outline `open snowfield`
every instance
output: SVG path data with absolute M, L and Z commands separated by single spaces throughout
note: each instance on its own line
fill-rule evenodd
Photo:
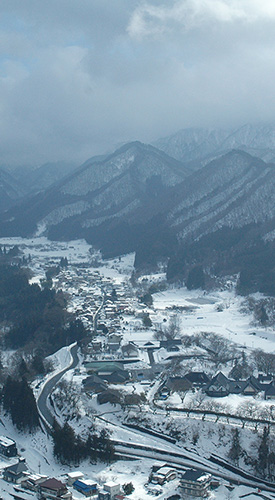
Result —
M 259 348 L 267 352 L 274 352 L 275 348 L 275 332 L 274 328 L 265 328 L 257 326 L 253 323 L 253 315 L 241 312 L 243 297 L 236 295 L 234 290 L 226 291 L 219 291 L 209 294 L 201 290 L 190 291 L 185 288 L 178 288 L 155 294 L 153 297 L 155 310 L 164 314 L 167 313 L 167 308 L 195 306 L 194 310 L 178 313 L 181 320 L 181 333 L 185 335 L 191 335 L 202 332 L 211 332 L 224 337 L 242 347 L 255 349 Z M 216 309 L 219 305 L 219 311 Z

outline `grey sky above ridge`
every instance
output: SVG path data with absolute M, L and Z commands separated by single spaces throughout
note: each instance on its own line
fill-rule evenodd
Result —
M 274 121 L 275 113 L 275 2 L 271 0 L 151 0 L 145 2 L 138 0 L 47 0 L 0 0 L 0 109 L 1 165 L 40 164 L 48 161 L 72 160 L 80 163 L 92 155 L 106 152 L 119 143 L 134 140 L 149 142 L 185 127 L 199 126 L 214 127 L 230 127 L 258 121 Z

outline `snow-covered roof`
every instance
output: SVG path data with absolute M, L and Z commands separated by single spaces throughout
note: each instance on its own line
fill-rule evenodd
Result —
M 11 446 L 15 444 L 15 441 L 5 436 L 0 436 L 0 444 L 5 447 L 7 447 Z

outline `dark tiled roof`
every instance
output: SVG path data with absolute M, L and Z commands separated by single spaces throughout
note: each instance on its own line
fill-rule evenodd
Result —
M 185 378 L 191 382 L 193 383 L 197 383 L 204 384 L 208 383 L 210 379 L 209 378 L 205 373 L 206 372 L 189 372 L 189 373 L 185 375 Z
M 193 481 L 195 482 L 200 478 L 207 475 L 207 474 L 202 471 L 196 470 L 198 469 L 188 469 L 182 476 L 182 480 Z
M 50 478 L 44 481 L 45 482 L 40 483 L 40 487 L 43 488 L 48 488 L 54 490 L 67 489 L 65 484 L 58 480 L 54 478 Z
M 10 466 L 6 468 L 5 469 L 6 472 L 9 472 L 16 475 L 28 470 L 28 468 L 25 462 L 26 461 L 21 460 L 15 464 Z

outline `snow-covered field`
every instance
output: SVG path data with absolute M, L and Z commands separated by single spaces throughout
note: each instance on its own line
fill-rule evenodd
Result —
M 245 348 L 250 348 L 254 349 L 259 348 L 268 352 L 274 352 L 275 348 L 275 332 L 274 328 L 265 328 L 257 326 L 253 323 L 253 315 L 241 312 L 243 297 L 236 295 L 234 290 L 226 291 L 218 291 L 214 293 L 207 294 L 203 291 L 195 290 L 191 291 L 184 288 L 172 289 L 160 293 L 154 294 L 154 307 L 157 312 L 166 311 L 174 306 L 185 307 L 194 306 L 195 310 L 191 312 L 183 312 L 180 314 L 181 322 L 181 332 L 186 335 L 191 335 L 202 332 L 212 332 L 225 338 Z

